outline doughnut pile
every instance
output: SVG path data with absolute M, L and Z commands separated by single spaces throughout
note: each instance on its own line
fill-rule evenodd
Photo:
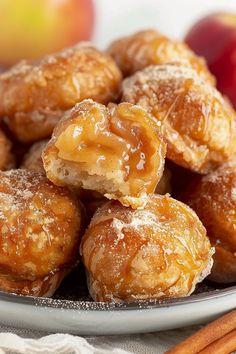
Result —
M 111 302 L 145 301 L 189 296 L 206 276 L 211 282 L 236 283 L 236 114 L 229 102 L 216 90 L 215 81 L 203 59 L 195 55 L 184 43 L 170 39 L 155 30 L 147 30 L 117 40 L 104 52 L 85 42 L 33 62 L 22 62 L 0 75 L 0 268 L 0 291 L 32 296 L 52 296 L 66 275 L 80 263 L 85 268 L 89 293 L 94 301 Z

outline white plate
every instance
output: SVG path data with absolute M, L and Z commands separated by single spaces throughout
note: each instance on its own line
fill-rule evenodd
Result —
M 53 332 L 64 332 L 85 335 L 122 334 L 147 332 L 171 329 L 193 324 L 202 323 L 212 319 L 236 307 L 236 286 L 220 290 L 216 290 L 191 296 L 187 298 L 183 298 L 159 302 L 154 301 L 141 303 L 117 304 L 97 303 L 86 301 L 74 301 L 43 298 L 24 297 L 0 292 L 0 321 L 4 324 L 16 327 L 25 327 L 33 329 L 47 330 Z

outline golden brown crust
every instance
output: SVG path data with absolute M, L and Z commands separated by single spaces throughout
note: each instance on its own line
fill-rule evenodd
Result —
M 119 70 L 114 61 L 107 55 L 97 50 L 90 43 L 82 43 L 74 47 L 69 48 L 53 55 L 48 56 L 39 61 L 33 63 L 27 62 L 23 62 L 17 65 L 7 72 L 0 75 L 0 117 L 7 117 L 7 123 L 18 139 L 24 142 L 35 141 L 48 137 L 52 132 L 53 128 L 65 112 L 79 102 L 86 98 L 91 98 L 105 104 L 111 101 L 116 100 L 120 92 L 121 75 Z
M 216 251 L 214 257 L 214 263 L 210 279 L 222 283 L 230 283 L 236 281 L 236 194 L 236 160 L 232 159 L 217 169 L 216 171 L 193 182 L 185 192 L 183 197 L 184 201 L 192 207 L 196 212 L 206 228 L 211 242 L 215 247 Z
M 211 254 L 210 243 L 206 235 L 205 229 L 196 215 L 191 209 L 182 203 L 167 196 L 154 195 L 147 196 L 146 203 L 142 208 L 135 210 L 124 207 L 116 201 L 107 203 L 97 210 L 82 240 L 81 247 L 81 252 L 87 272 L 90 293 L 94 300 L 101 301 L 126 301 L 150 299 L 158 299 L 185 296 L 191 294 L 197 282 L 202 280 L 209 272 L 211 265 Z
M 33 144 L 25 155 L 24 155 L 22 163 L 20 167 L 20 168 L 29 170 L 35 172 L 45 173 L 44 166 L 43 168 L 42 153 L 43 149 L 44 149 L 48 142 L 48 140 L 44 140 Z
M 124 76 L 129 76 L 135 73 L 136 71 L 141 70 L 150 65 L 156 65 L 176 61 L 182 61 L 184 65 L 192 67 L 200 75 L 211 84 L 215 84 L 215 79 L 208 69 L 205 61 L 203 58 L 196 55 L 182 42 L 168 38 L 156 30 L 145 30 L 123 38 L 114 41 L 108 48 L 108 53 L 112 56 L 123 73 Z
M 159 120 L 163 122 L 163 135 L 167 142 L 167 157 L 177 164 L 194 171 L 201 173 L 206 173 L 228 159 L 232 155 L 236 152 L 236 116 L 234 111 L 217 90 L 203 81 L 201 78 L 193 69 L 176 64 L 165 64 L 157 66 L 151 66 L 133 75 L 132 77 L 125 80 L 123 86 L 123 96 L 122 101 L 126 101 L 131 103 L 140 105 Z
M 0 170 L 8 170 L 15 167 L 15 159 L 12 153 L 12 145 L 11 141 L 7 138 L 5 134 L 0 129 Z
M 31 143 L 50 137 L 51 134 L 55 126 L 61 118 L 64 113 L 65 112 L 61 110 L 51 111 L 48 109 L 40 109 L 39 107 L 38 111 L 30 112 L 15 112 L 12 116 L 9 114 L 4 117 L 4 121 L 19 142 L 26 143 Z
M 59 286 L 64 277 L 69 273 L 70 269 L 61 269 L 42 278 L 39 278 L 35 280 L 26 280 L 16 279 L 10 276 L 9 279 L 4 276 L 0 276 L 0 287 L 1 291 L 27 296 L 46 297 L 51 297 L 55 292 L 55 291 Z
M 69 191 L 65 188 L 56 187 L 50 182 L 42 174 L 24 170 L 13 170 L 6 172 L 0 172 L 0 254 L 0 289 L 4 291 L 12 291 L 16 293 L 40 296 L 53 293 L 66 273 L 74 266 L 78 259 L 79 235 L 82 221 L 82 212 L 78 204 Z
M 76 106 L 57 126 L 54 131 L 53 136 L 43 153 L 44 167 L 48 177 L 54 184 L 94 190 L 103 194 L 110 199 L 118 199 L 125 205 L 131 205 L 136 207 L 142 203 L 141 196 L 146 193 L 153 192 L 162 175 L 165 155 L 165 144 L 162 138 L 160 125 L 150 116 L 142 108 L 126 103 L 106 107 L 91 100 L 85 100 Z

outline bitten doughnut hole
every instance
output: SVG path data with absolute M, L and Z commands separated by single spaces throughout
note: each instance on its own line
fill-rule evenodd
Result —
M 136 207 L 143 203 L 142 196 L 154 191 L 163 173 L 165 153 L 166 147 L 161 135 L 161 124 L 154 119 L 141 108 L 127 103 L 106 107 L 91 100 L 86 100 L 79 104 L 59 123 L 54 131 L 53 136 L 43 153 L 44 166 L 48 177 L 54 184 L 94 190 L 110 198 L 120 200 L 124 205 Z

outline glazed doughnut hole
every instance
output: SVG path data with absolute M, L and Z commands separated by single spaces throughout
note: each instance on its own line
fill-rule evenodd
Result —
M 107 51 L 114 59 L 125 77 L 133 74 L 138 71 L 143 69 L 148 66 L 153 65 L 158 65 L 177 61 L 182 63 L 183 66 L 188 66 L 192 68 L 210 84 L 215 85 L 216 80 L 212 74 L 208 70 L 205 60 L 192 52 L 183 42 L 171 39 L 156 30 L 144 30 L 123 38 L 116 40 L 109 46 Z
M 24 295 L 45 296 L 51 296 L 55 291 L 64 277 L 78 262 L 80 235 L 83 222 L 83 215 L 82 208 L 67 189 L 55 186 L 42 174 L 18 169 L 0 173 L 0 286 L 0 290 Z
M 204 227 L 193 210 L 184 204 L 166 195 L 164 196 L 150 194 L 147 199 L 146 205 L 138 209 L 126 208 L 116 201 L 110 201 L 97 210 L 81 242 L 81 252 L 87 275 L 88 285 L 92 298 L 96 301 L 126 301 L 170 298 L 190 295 L 194 290 L 197 283 L 201 281 L 209 274 L 212 264 L 212 250 Z
M 122 103 L 118 105 L 113 104 L 106 107 L 91 100 L 85 100 L 77 105 L 59 123 L 54 131 L 52 138 L 43 152 L 44 167 L 48 178 L 57 185 L 95 190 L 110 199 L 118 199 L 123 205 L 137 207 L 143 203 L 142 197 L 149 193 L 154 191 L 163 173 L 166 145 L 162 138 L 161 131 L 161 123 L 157 121 L 140 107 L 127 103 Z
M 50 137 L 54 127 L 60 120 L 66 110 L 70 109 L 77 103 L 87 98 L 91 98 L 101 103 L 106 104 L 117 100 L 120 94 L 120 87 L 122 76 L 118 68 L 112 58 L 106 54 L 98 50 L 89 43 L 81 43 L 75 46 L 63 50 L 57 53 L 46 56 L 41 59 L 34 62 L 28 62 L 24 61 L 18 64 L 8 71 L 0 74 L 0 117 L 5 117 L 5 121 L 18 140 L 25 143 L 37 141 Z
M 139 105 L 145 109 L 157 119 L 163 123 L 163 135 L 167 143 L 167 157 L 177 164 L 193 171 L 204 174 L 215 168 L 224 162 L 236 152 L 236 116 L 234 111 L 230 105 L 214 87 L 208 84 L 191 68 L 182 66 L 180 63 L 151 66 L 138 72 L 131 77 L 126 79 L 123 84 L 123 96 L 122 101 L 124 101 Z

